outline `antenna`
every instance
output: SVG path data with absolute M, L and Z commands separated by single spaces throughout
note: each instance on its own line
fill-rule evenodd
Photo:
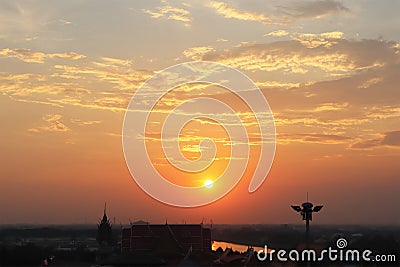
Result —
M 308 191 L 307 193 L 307 197 L 306 198 L 308 203 Z

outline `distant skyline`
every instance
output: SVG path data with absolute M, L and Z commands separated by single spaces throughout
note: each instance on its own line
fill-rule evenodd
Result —
M 302 223 L 289 206 L 304 202 L 308 191 L 310 202 L 325 205 L 312 224 L 400 224 L 400 215 L 395 208 L 400 205 L 400 75 L 399 1 L 338 1 L 332 0 L 310 1 L 202 1 L 7 1 L 0 1 L 0 189 L 0 224 L 19 223 L 67 224 L 96 223 L 103 213 L 103 204 L 107 201 L 107 215 L 118 224 L 140 220 L 161 223 L 167 218 L 170 223 L 212 221 L 216 223 L 269 223 L 273 224 Z M 275 159 L 268 177 L 259 190 L 252 194 L 247 193 L 251 169 L 233 191 L 217 202 L 200 208 L 186 209 L 167 206 L 146 195 L 131 178 L 125 163 L 122 150 L 122 123 L 125 110 L 133 94 L 141 84 L 155 73 L 169 66 L 193 60 L 202 60 L 222 63 L 242 71 L 259 86 L 270 105 L 275 118 L 277 145 Z M 195 158 L 199 155 L 197 143 L 191 137 L 193 129 L 202 130 L 201 135 L 223 136 L 222 130 L 198 121 L 181 133 L 187 137 L 181 144 L 184 155 Z M 179 88 L 157 107 L 164 112 L 194 94 L 191 90 Z M 210 177 L 223 170 L 228 151 L 222 143 L 217 166 L 210 171 Z M 214 94 L 243 110 L 231 96 L 209 87 L 208 94 Z M 193 183 L 177 175 L 169 178 L 177 183 Z M 156 150 L 152 156 L 161 165 L 165 163 Z M 173 173 L 170 169 L 161 167 L 160 172 Z M 200 177 L 200 183 L 214 178 Z M 159 117 L 152 117 L 156 127 Z

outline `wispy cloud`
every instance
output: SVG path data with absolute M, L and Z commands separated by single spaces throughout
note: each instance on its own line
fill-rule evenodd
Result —
M 294 134 L 280 134 L 277 139 L 278 139 L 278 142 L 284 144 L 296 142 L 305 143 L 331 144 L 339 144 L 346 143 L 353 139 L 352 137 L 334 134 L 309 133 L 296 133 Z
M 383 78 L 381 77 L 375 77 L 371 78 L 365 81 L 357 87 L 360 88 L 369 88 L 369 87 L 382 81 L 383 81 Z
M 299 87 L 300 85 L 300 83 L 283 82 L 275 81 L 264 81 L 262 82 L 256 82 L 256 85 L 260 87 L 261 88 L 290 88 Z
M 213 47 L 209 46 L 197 46 L 199 47 L 194 47 L 184 50 L 183 53 L 185 57 L 190 58 L 194 60 L 201 60 L 204 54 L 208 53 L 216 50 Z
M 189 27 L 191 22 L 190 13 L 187 9 L 179 7 L 175 7 L 167 4 L 160 7 L 156 7 L 154 10 L 146 9 L 141 10 L 146 14 L 150 15 L 152 18 L 159 19 L 164 19 L 178 21 L 184 23 L 185 26 Z
M 71 129 L 61 122 L 62 116 L 58 114 L 50 114 L 45 116 L 41 119 L 47 123 L 46 125 L 28 129 L 29 132 L 39 133 L 40 132 L 65 132 L 70 130 Z
M 355 149 L 370 149 L 372 148 L 385 146 L 392 147 L 400 147 L 400 131 L 392 131 L 388 132 L 382 133 L 380 138 L 370 139 L 358 142 L 353 144 L 351 147 Z
M 70 122 L 74 124 L 76 124 L 80 126 L 93 125 L 102 123 L 102 121 L 98 120 L 85 120 L 77 119 L 72 118 L 71 120 L 70 118 Z
M 343 39 L 343 32 L 328 32 L 319 34 L 303 34 L 296 37 L 296 40 L 292 40 L 263 44 L 243 44 L 233 48 L 220 51 L 212 51 L 204 54 L 202 60 L 216 61 L 243 70 L 255 72 L 263 71 L 268 72 L 276 72 L 290 74 L 305 74 L 305 76 L 311 76 L 326 79 L 330 77 L 336 79 L 341 76 L 351 76 L 358 72 L 381 67 L 385 65 L 385 62 L 393 62 L 395 53 L 390 42 L 382 42 L 371 40 L 363 40 L 357 41 Z M 372 49 L 376 53 L 371 53 Z
M 5 57 L 12 58 L 16 58 L 23 61 L 33 63 L 43 63 L 47 59 L 52 59 L 57 58 L 62 59 L 75 60 L 85 58 L 86 56 L 72 52 L 64 53 L 48 53 L 36 52 L 29 49 L 13 49 L 5 48 L 1 50 L 0 51 L 0 55 Z
M 233 19 L 248 21 L 253 21 L 260 22 L 266 24 L 271 24 L 274 22 L 268 17 L 262 13 L 246 11 L 240 10 L 229 5 L 225 2 L 213 1 L 210 2 L 210 7 L 214 9 L 220 14 L 226 18 Z
M 220 42 L 227 42 L 228 40 L 224 38 L 219 38 L 215 41 Z
M 68 106 L 75 106 L 79 107 L 104 109 L 112 111 L 124 111 L 132 95 L 139 85 L 147 79 L 153 73 L 149 71 L 136 70 L 132 68 L 132 61 L 128 59 L 119 59 L 107 57 L 94 58 L 88 58 L 83 55 L 75 55 L 58 53 L 54 54 L 47 54 L 34 52 L 24 53 L 16 53 L 23 61 L 34 62 L 42 62 L 46 67 L 43 72 L 42 69 L 33 71 L 35 73 L 22 73 L 18 74 L 10 73 L 0 73 L 0 94 L 5 95 L 16 101 L 20 101 L 32 103 L 50 105 L 59 107 Z M 49 61 L 45 61 L 45 59 L 58 57 L 62 60 L 56 63 Z M 72 64 L 70 59 L 82 58 L 83 62 Z M 14 64 L 22 64 L 17 62 Z
M 315 48 L 320 46 L 324 46 L 328 48 L 338 43 L 336 41 L 335 39 L 340 39 L 343 37 L 344 33 L 339 31 L 335 31 L 333 32 L 326 32 L 318 34 L 304 33 L 293 36 L 293 39 L 299 42 L 308 48 Z
M 114 58 L 106 57 L 101 57 L 101 60 L 104 62 L 96 62 L 96 64 L 98 64 L 103 67 L 117 66 L 121 67 L 132 67 L 133 63 L 133 61 L 131 60 Z
M 288 34 L 290 33 L 285 30 L 275 30 L 277 31 L 268 32 L 270 33 L 263 35 L 265 36 L 269 36 L 280 37 L 290 35 Z
M 300 1 L 285 5 L 276 6 L 273 10 L 267 10 L 265 5 L 261 7 L 258 11 L 250 11 L 235 7 L 230 2 L 216 1 L 211 1 L 209 6 L 217 11 L 222 16 L 229 19 L 235 19 L 245 21 L 251 21 L 269 25 L 286 25 L 300 19 L 316 19 L 339 13 L 347 13 L 351 11 L 341 3 L 334 0 L 323 0 L 319 1 Z M 283 30 L 271 32 L 271 36 L 282 36 L 287 35 Z M 266 15 L 271 14 L 273 15 Z
M 278 7 L 278 10 L 283 14 L 285 18 L 288 23 L 295 21 L 293 20 L 308 18 L 321 18 L 326 16 L 343 12 L 347 13 L 351 11 L 348 8 L 338 1 L 334 0 L 323 0 L 319 1 L 300 1 L 294 2 L 288 5 Z
M 203 56 L 203 60 L 217 61 L 242 70 L 255 71 L 280 71 L 288 73 L 295 73 L 304 74 L 310 71 L 320 70 L 328 74 L 337 75 L 351 71 L 357 68 L 353 61 L 348 53 L 339 49 L 333 50 L 324 50 L 324 49 L 309 51 L 297 42 L 288 41 L 284 42 L 269 44 L 248 44 L 239 46 L 228 51 L 208 53 Z

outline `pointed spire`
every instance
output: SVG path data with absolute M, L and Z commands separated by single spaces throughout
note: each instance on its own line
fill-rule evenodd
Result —
M 104 207 L 104 212 L 102 221 L 107 222 L 108 222 L 108 219 L 106 213 L 106 201 Z
M 98 228 L 97 241 L 98 239 L 99 244 L 106 243 L 111 244 L 112 239 L 112 235 L 111 233 L 112 229 L 111 224 L 107 217 L 106 212 L 106 202 L 104 205 L 104 212 L 102 220 L 99 221 Z

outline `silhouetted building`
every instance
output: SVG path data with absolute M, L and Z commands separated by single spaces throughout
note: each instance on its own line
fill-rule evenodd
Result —
M 112 227 L 110 222 L 106 214 L 106 204 L 105 204 L 103 217 L 99 222 L 98 227 L 97 240 L 100 245 L 110 245 L 112 242 Z
M 149 252 L 164 256 L 183 255 L 189 252 L 211 252 L 211 229 L 203 227 L 203 224 L 169 224 L 150 224 L 140 225 L 134 224 L 129 228 L 122 229 L 122 244 L 121 246 L 122 252 L 148 253 Z

